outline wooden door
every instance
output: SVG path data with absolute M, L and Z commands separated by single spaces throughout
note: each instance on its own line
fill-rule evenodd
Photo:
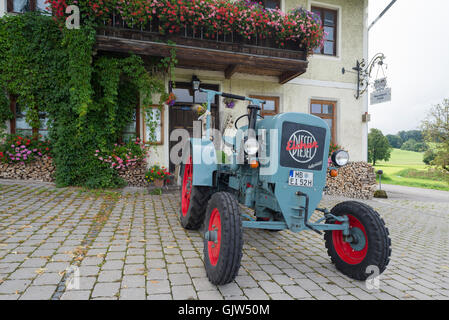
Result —
M 176 83 L 175 87 L 171 90 L 176 96 L 176 102 L 173 106 L 169 107 L 169 136 L 174 129 L 187 129 L 191 137 L 193 137 L 193 121 L 198 119 L 198 115 L 192 109 L 193 104 L 201 104 L 206 102 L 206 93 L 196 92 L 194 98 L 190 83 Z M 212 124 L 214 128 L 219 129 L 219 99 L 217 96 L 211 106 L 211 112 L 214 119 Z M 219 91 L 219 86 L 217 85 L 201 84 L 201 88 Z M 179 142 L 177 141 L 169 141 L 169 150 Z M 169 171 L 174 173 L 175 166 L 170 160 Z

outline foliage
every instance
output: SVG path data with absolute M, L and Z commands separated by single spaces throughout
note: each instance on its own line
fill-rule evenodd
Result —
M 386 135 L 387 138 L 392 148 L 396 148 L 400 149 L 402 145 L 404 142 L 400 136 L 398 135 L 394 135 L 388 134 L 390 135 Z
M 391 153 L 391 147 L 387 139 L 380 130 L 372 128 L 368 136 L 368 161 L 373 163 L 373 167 L 378 160 L 382 160 L 387 161 L 390 159 Z
M 434 165 L 449 173 L 449 99 L 445 99 L 443 102 L 432 107 L 428 114 L 426 119 L 422 123 L 422 127 L 426 143 L 435 145 L 435 157 L 432 163 Z
M 95 28 L 86 20 L 80 29 L 72 29 L 60 28 L 51 17 L 32 13 L 18 15 L 0 18 L 0 91 L 17 96 L 17 101 L 25 110 L 27 122 L 33 127 L 39 127 L 38 112 L 46 112 L 49 119 L 49 132 L 52 143 L 53 160 L 56 168 L 56 182 L 58 186 L 76 185 L 91 188 L 102 188 L 122 186 L 124 182 L 110 164 L 100 161 L 95 156 L 96 149 L 113 154 L 113 146 L 120 138 L 124 128 L 131 121 L 133 113 L 139 101 L 139 93 L 143 94 L 141 107 L 145 111 L 152 102 L 153 95 L 158 94 L 162 97 L 166 94 L 161 74 L 148 74 L 141 58 L 133 55 L 121 58 L 112 56 L 100 55 L 94 56 Z M 154 72 L 159 72 L 157 66 Z
M 172 176 L 168 170 L 164 166 L 154 165 L 153 166 L 149 168 L 145 176 L 145 180 L 149 183 L 155 182 L 153 181 L 155 180 L 167 180 L 168 183 L 172 177 Z
M 422 131 L 418 130 L 411 130 L 407 131 L 402 131 L 398 132 L 398 136 L 401 138 L 403 142 L 405 142 L 411 139 L 413 139 L 418 142 L 423 142 L 423 136 Z
M 138 163 L 144 161 L 148 153 L 148 147 L 139 138 L 135 138 L 137 139 L 132 140 L 127 143 L 116 143 L 112 149 L 108 148 L 104 151 L 99 150 L 95 150 L 94 156 L 98 158 L 98 160 L 103 162 L 109 164 L 112 169 L 119 170 L 124 170 L 130 167 L 134 166 Z
M 296 47 L 302 48 L 311 53 L 317 47 L 322 46 L 324 33 L 320 18 L 311 12 L 299 7 L 286 13 L 278 9 L 266 9 L 256 2 L 244 1 L 212 0 L 136 0 L 132 1 L 118 0 L 107 1 L 101 0 L 50 0 L 50 4 L 56 17 L 62 18 L 66 6 L 75 3 L 80 7 L 81 12 L 90 19 L 101 23 L 110 22 L 111 14 L 119 15 L 130 26 L 143 27 L 150 23 L 158 22 L 160 34 L 176 34 L 182 32 L 186 26 L 200 32 L 201 28 L 204 37 L 214 39 L 218 36 L 235 33 L 244 39 L 269 39 L 275 41 L 281 48 L 289 42 L 294 43 Z
M 427 150 L 428 148 L 428 146 L 423 142 L 417 142 L 415 139 L 411 138 L 402 144 L 401 149 L 404 150 L 418 152 L 423 152 Z
M 40 158 L 46 155 L 50 155 L 51 150 L 51 146 L 49 140 L 43 139 L 41 135 L 38 140 L 29 136 L 25 136 L 13 134 L 9 134 L 4 136 L 4 138 L 0 140 L 0 162 L 11 163 L 27 163 Z
M 428 149 L 425 153 L 423 158 L 423 162 L 428 165 L 431 165 L 433 161 L 434 161 L 436 157 L 436 153 L 431 149 Z
M 12 119 L 13 115 L 10 109 L 9 103 L 9 99 L 8 98 L 4 92 L 1 87 L 1 82 L 0 84 L 0 133 L 4 130 L 6 129 L 6 121 Z
M 382 183 L 409 186 L 421 188 L 445 190 L 449 191 L 449 186 L 444 180 L 444 176 L 441 171 L 436 168 L 430 168 L 423 163 L 423 153 L 419 153 L 410 151 L 406 151 L 399 149 L 392 149 L 391 157 L 388 162 L 379 161 L 376 165 L 376 171 L 380 169 L 384 171 L 382 178 Z

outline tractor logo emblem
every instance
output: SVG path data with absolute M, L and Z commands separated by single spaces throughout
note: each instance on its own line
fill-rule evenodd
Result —
M 314 157 L 316 153 L 318 148 L 318 144 L 315 137 L 309 132 L 305 130 L 300 130 L 293 133 L 287 143 L 286 149 L 294 160 L 300 163 L 307 163 L 311 161 Z

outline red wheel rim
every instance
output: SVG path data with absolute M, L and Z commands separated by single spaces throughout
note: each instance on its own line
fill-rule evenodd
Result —
M 343 232 L 340 230 L 333 231 L 332 237 L 333 241 L 334 247 L 339 257 L 345 262 L 349 264 L 354 265 L 361 263 L 365 258 L 367 254 L 368 248 L 368 240 L 367 236 L 366 231 L 363 225 L 358 219 L 351 215 L 348 215 L 350 228 L 358 228 L 363 231 L 365 239 L 365 246 L 360 250 L 354 250 L 350 243 L 344 241 L 343 236 Z M 341 222 L 337 222 L 337 224 L 341 224 Z
M 208 230 L 209 232 L 214 231 L 217 233 L 216 241 L 208 241 L 208 252 L 209 260 L 212 266 L 216 266 L 218 262 L 220 252 L 221 236 L 221 219 L 220 214 L 217 208 L 216 208 L 212 210 L 211 216 L 209 222 Z
M 192 164 L 191 157 L 190 157 L 185 165 L 184 170 L 182 188 L 182 201 L 181 206 L 182 216 L 186 216 L 187 213 L 189 208 L 192 188 L 192 180 L 193 168 Z

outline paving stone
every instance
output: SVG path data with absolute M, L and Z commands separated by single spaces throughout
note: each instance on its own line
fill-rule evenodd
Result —
M 195 290 L 193 286 L 191 285 L 182 285 L 180 286 L 172 286 L 172 291 L 173 299 L 176 300 L 190 300 L 197 299 L 197 295 Z
M 98 278 L 98 282 L 113 282 L 118 281 L 122 279 L 122 271 L 120 270 L 108 270 L 104 271 L 101 271 L 99 274 Z
M 57 287 L 56 285 L 41 285 L 37 286 L 29 286 L 20 298 L 20 300 L 48 300 L 51 298 Z
M 93 298 L 98 297 L 114 297 L 118 294 L 120 287 L 120 283 L 115 282 L 117 283 L 97 283 L 94 287 L 94 291 L 93 289 L 92 296 Z
M 131 288 L 142 287 L 144 288 L 146 283 L 145 276 L 141 275 L 124 275 L 122 279 L 122 288 Z
M 17 292 L 20 293 L 24 291 L 31 283 L 31 280 L 5 280 L 4 282 L 0 284 L 0 294 L 13 294 Z
M 126 289 L 121 289 L 119 299 L 122 300 L 144 300 L 146 299 L 146 295 L 145 288 L 124 288 Z
M 167 293 L 171 293 L 171 291 L 170 284 L 168 280 L 149 280 L 151 281 L 147 281 L 147 294 L 149 295 L 162 294 Z
M 246 288 L 242 290 L 244 291 L 244 293 L 249 299 L 250 300 L 269 300 L 269 297 L 262 289 L 258 288 Z
M 199 301 L 200 300 L 223 300 L 223 297 L 218 290 L 213 290 L 211 291 L 199 291 L 197 292 Z
M 291 296 L 296 299 L 307 298 L 312 296 L 308 293 L 308 292 L 296 285 L 297 286 L 284 286 L 283 289 Z

